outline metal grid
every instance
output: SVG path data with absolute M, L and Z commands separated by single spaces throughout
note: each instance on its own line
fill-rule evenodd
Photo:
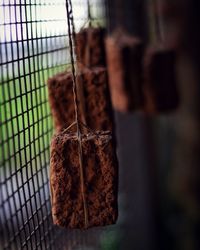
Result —
M 51 114 L 49 108 L 46 82 L 49 77 L 65 69 L 69 61 L 65 0 L 0 0 L 0 184 L 0 249 L 72 249 L 77 244 L 85 244 L 89 239 L 87 232 L 83 234 L 85 238 L 77 239 L 77 233 L 60 230 L 52 225 L 50 205 L 48 174 L 49 162 L 49 146 L 53 130 Z M 87 8 L 86 1 L 73 1 L 76 28 L 79 29 L 87 19 Z M 92 0 L 91 4 L 93 16 L 98 17 L 102 16 L 101 2 L 97 0 Z M 64 244 L 68 238 L 68 247 Z

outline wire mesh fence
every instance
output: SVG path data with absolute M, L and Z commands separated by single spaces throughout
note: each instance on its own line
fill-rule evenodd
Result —
M 46 0 L 0 0 L 0 181 L 1 185 L 0 192 L 0 249 L 85 249 L 84 246 L 98 244 L 98 230 L 81 233 L 76 231 L 70 232 L 61 230 L 53 226 L 51 218 L 48 175 L 49 161 L 49 149 L 50 141 L 53 131 L 52 120 L 48 100 L 46 83 L 47 79 L 58 72 L 65 70 L 70 61 L 69 56 L 67 30 L 65 0 L 54 1 Z M 86 1 L 73 1 L 73 5 L 75 17 L 75 23 L 77 30 L 87 21 L 87 6 Z M 98 0 L 91 0 L 91 8 L 93 17 L 98 18 L 102 23 L 103 11 L 102 3 Z

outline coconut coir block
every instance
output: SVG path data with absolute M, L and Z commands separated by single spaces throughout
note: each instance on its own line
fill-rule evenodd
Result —
M 114 123 L 113 120 L 113 115 L 112 106 L 110 98 L 107 75 L 107 70 L 103 67 L 96 67 L 91 69 L 87 68 L 82 69 L 81 73 L 79 74 L 78 81 L 82 88 L 83 97 L 84 101 L 83 102 L 85 112 L 85 119 L 86 123 L 91 129 L 98 130 L 113 130 Z
M 100 27 L 90 27 L 82 29 L 81 28 L 80 32 L 75 35 L 75 38 L 76 50 L 78 67 L 81 69 L 83 67 L 105 66 L 105 49 L 104 45 L 105 29 Z
M 75 119 L 74 108 L 73 95 L 72 88 L 73 84 L 72 79 L 72 74 L 67 72 L 63 72 L 58 74 L 53 77 L 48 79 L 48 84 L 49 100 L 52 114 L 54 119 L 54 123 L 57 130 L 60 130 L 70 125 Z
M 77 82 L 79 115 L 79 119 L 88 125 L 91 129 L 98 130 L 109 130 L 113 131 L 114 124 L 113 119 L 113 115 L 107 79 L 107 72 L 105 68 L 101 67 L 96 67 L 92 69 L 84 68 L 81 73 L 78 74 L 77 78 Z M 54 120 L 55 126 L 58 131 L 63 129 L 67 127 L 75 121 L 74 107 L 74 103 L 72 87 L 72 74 L 67 72 L 63 72 L 56 75 L 48 80 L 49 100 L 52 113 Z
M 83 166 L 84 191 L 88 218 L 88 223 L 87 227 L 103 226 L 115 223 L 118 215 L 117 201 L 118 175 L 118 164 L 113 144 L 111 133 L 107 131 L 107 132 L 88 133 L 82 134 Z M 51 191 L 52 211 L 53 220 L 54 224 L 67 228 L 85 228 L 85 221 L 83 199 L 81 193 L 81 188 L 80 169 L 78 149 L 77 133 L 67 132 L 58 132 L 53 138 L 51 145 L 50 178 Z
M 63 73 L 59 73 L 53 77 L 48 79 L 48 85 L 49 99 L 51 110 L 53 117 L 56 130 L 59 131 L 67 127 L 72 123 L 75 121 L 75 116 L 73 92 L 72 85 L 73 87 L 72 73 L 68 72 L 61 72 Z M 82 113 L 80 102 L 78 97 L 78 104 L 80 112 L 79 113 L 79 118 L 82 122 L 83 118 L 83 111 Z
M 148 113 L 167 112 L 171 111 L 177 108 L 179 101 L 176 78 L 176 52 L 172 49 L 149 49 L 145 57 L 144 62 L 144 94 L 145 100 L 144 107 L 144 111 Z
M 143 102 L 142 87 L 142 83 L 143 67 L 142 63 L 144 47 L 142 42 L 138 39 L 132 36 L 128 35 L 123 32 L 118 32 L 118 31 L 111 36 L 106 38 L 106 52 L 108 72 L 110 88 L 113 107 L 117 110 L 123 112 L 134 110 L 140 108 Z

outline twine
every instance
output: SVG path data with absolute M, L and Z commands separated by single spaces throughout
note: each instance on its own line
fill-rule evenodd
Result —
M 153 12 L 153 22 L 155 23 L 153 23 L 155 31 L 155 36 L 154 38 L 156 41 L 157 42 L 163 43 L 165 39 L 165 36 L 163 28 L 162 17 L 160 13 L 158 13 L 159 10 L 160 0 L 152 0 L 152 7 L 151 11 Z
M 71 0 L 66 0 L 66 4 L 67 18 L 68 25 L 69 45 L 70 49 L 71 65 L 72 70 L 73 90 L 73 94 L 75 113 L 75 123 L 73 123 L 69 126 L 71 127 L 76 124 L 77 137 L 78 141 L 78 149 L 79 157 L 80 173 L 81 191 L 82 201 L 83 199 L 84 216 L 84 220 L 85 228 L 88 228 L 88 211 L 84 188 L 84 180 L 83 161 L 82 140 L 80 127 L 80 123 L 78 115 L 78 106 L 77 87 L 76 72 L 75 68 L 74 55 L 73 46 L 73 42 L 75 38 L 75 28 L 73 16 L 73 12 Z
M 91 10 L 90 0 L 87 0 L 87 19 L 83 25 L 82 28 L 84 28 L 87 24 L 88 22 L 88 26 L 91 27 L 92 25 L 92 21 L 94 21 L 94 18 L 92 17 Z
M 91 26 L 92 19 L 90 6 L 90 2 L 91 1 L 87 0 L 87 13 L 88 15 L 89 27 Z

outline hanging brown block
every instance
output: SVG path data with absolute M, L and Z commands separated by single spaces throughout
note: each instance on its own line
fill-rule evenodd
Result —
M 142 42 L 138 39 L 132 36 L 124 34 L 124 32 L 117 32 L 112 36 L 108 37 L 106 40 L 106 52 L 108 72 L 110 88 L 113 106 L 116 110 L 120 111 L 125 112 L 133 110 L 140 108 L 143 102 L 142 87 L 142 77 L 143 71 L 142 67 L 143 51 L 144 50 Z
M 77 83 L 79 115 L 79 119 L 88 125 L 91 129 L 98 130 L 111 130 L 112 132 L 114 126 L 112 109 L 107 79 L 107 72 L 105 68 L 101 67 L 97 67 L 92 69 L 84 68 L 81 73 L 78 74 L 77 79 Z M 56 75 L 48 80 L 49 100 L 52 113 L 54 120 L 55 126 L 58 131 L 65 128 L 75 121 L 74 107 L 74 103 L 72 87 L 72 73 L 63 72 Z
M 75 38 L 76 46 L 77 60 L 79 68 L 86 67 L 105 66 L 105 50 L 104 45 L 105 29 L 100 27 L 89 27 L 87 28 L 81 29 L 79 33 L 76 34 L 76 40 Z
M 51 110 L 53 117 L 56 130 L 61 130 L 67 127 L 73 122 L 75 121 L 74 104 L 73 92 L 72 88 L 73 84 L 72 79 L 72 74 L 69 72 L 63 72 L 58 74 L 53 77 L 48 79 L 48 85 L 49 99 Z M 82 114 L 81 107 L 79 107 L 80 109 L 79 115 L 79 119 L 81 120 L 83 119 Z
M 103 67 L 96 67 L 92 69 L 84 68 L 79 75 L 78 84 L 82 86 L 82 90 L 84 101 L 85 119 L 86 124 L 92 129 L 97 130 L 111 130 L 112 132 L 114 126 L 113 117 L 112 107 L 110 99 L 110 95 L 108 86 L 107 75 L 107 70 Z
M 118 211 L 117 206 L 118 164 L 113 144 L 111 133 L 107 131 L 108 132 L 88 133 L 82 134 L 83 165 L 84 193 L 88 222 L 87 227 L 99 226 L 103 226 L 115 223 L 117 219 Z M 67 132 L 60 132 L 53 137 L 51 145 L 50 178 L 51 191 L 52 209 L 53 223 L 66 228 L 85 228 L 85 216 L 84 203 L 81 190 L 81 173 L 79 159 L 77 133 Z
M 155 50 L 150 49 L 147 53 L 144 62 L 144 91 L 145 101 L 144 108 L 145 112 L 149 113 L 164 112 L 168 112 L 173 110 L 177 108 L 179 101 L 176 78 L 176 69 L 175 71 L 176 63 L 176 54 L 174 50 L 170 49 L 153 49 Z
M 72 82 L 72 74 L 67 72 L 62 72 L 49 79 L 48 82 L 49 100 L 52 114 L 54 119 L 54 123 L 57 130 L 60 130 L 70 125 L 75 120 L 74 109 L 73 101 Z

